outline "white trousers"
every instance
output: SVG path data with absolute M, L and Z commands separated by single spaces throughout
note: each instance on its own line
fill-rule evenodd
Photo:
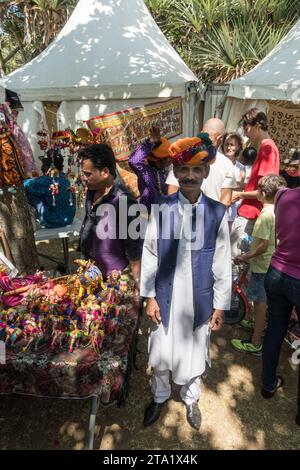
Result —
M 151 389 L 154 396 L 154 401 L 157 403 L 162 403 L 170 397 L 171 393 L 171 388 L 169 378 L 169 370 L 162 371 L 158 371 L 154 369 L 152 378 Z M 181 386 L 180 394 L 183 401 L 188 405 L 190 405 L 200 399 L 199 377 L 194 377 L 186 384 Z

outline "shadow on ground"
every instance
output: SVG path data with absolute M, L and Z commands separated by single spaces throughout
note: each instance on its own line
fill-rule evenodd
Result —
M 143 429 L 142 424 L 144 408 L 151 399 L 149 384 L 150 372 L 147 368 L 147 320 L 143 320 L 140 331 L 139 342 L 140 352 L 137 357 L 138 370 L 133 370 L 131 378 L 129 395 L 125 406 L 119 408 L 115 406 L 99 409 L 96 422 L 95 449 L 145 449 L 149 450 L 238 449 L 298 449 L 300 429 L 294 422 L 297 396 L 297 371 L 290 361 L 291 351 L 285 346 L 282 351 L 279 372 L 285 379 L 285 387 L 269 400 L 262 399 L 260 392 L 261 358 L 245 355 L 232 350 L 230 346 L 230 339 L 235 336 L 246 337 L 245 333 L 237 326 L 224 326 L 221 331 L 213 335 L 211 348 L 212 368 L 207 370 L 201 386 L 202 394 L 200 401 L 202 423 L 200 431 L 194 431 L 186 422 L 185 409 L 179 395 L 179 387 L 174 386 L 172 398 L 167 404 L 160 420 L 149 428 Z M 90 400 L 65 400 L 18 396 L 13 396 L 0 396 L 0 449 L 84 449 L 86 444 Z M 59 244 L 50 246 L 59 251 Z M 78 257 L 78 253 L 72 252 L 72 258 Z M 47 269 L 53 267 L 48 263 Z
M 199 433 L 190 428 L 185 419 L 185 408 L 179 397 L 179 387 L 174 385 L 172 399 L 168 403 L 159 421 L 149 428 L 142 428 L 143 411 L 151 396 L 149 388 L 149 372 L 147 368 L 147 324 L 143 322 L 140 333 L 139 346 L 140 352 L 137 358 L 138 370 L 134 370 L 131 377 L 129 396 L 125 406 L 119 408 L 115 405 L 108 408 L 99 408 L 96 423 L 95 449 L 146 449 L 150 450 L 225 449 L 297 449 L 299 445 L 299 427 L 293 423 L 296 410 L 297 374 L 289 360 L 290 352 L 283 351 L 281 356 L 280 373 L 286 378 L 286 386 L 270 400 L 264 400 L 260 395 L 260 380 L 261 358 L 243 355 L 230 349 L 229 342 L 233 334 L 233 327 L 225 326 L 221 332 L 214 335 L 212 342 L 212 368 L 207 371 L 201 386 L 202 392 L 200 407 L 202 415 L 202 425 Z M 84 449 L 86 444 L 89 408 L 89 400 L 65 400 L 18 396 L 0 396 L 0 449 Z M 242 335 L 242 331 L 235 328 L 235 334 Z

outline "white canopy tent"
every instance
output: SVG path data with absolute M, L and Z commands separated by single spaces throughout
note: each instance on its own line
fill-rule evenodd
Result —
M 63 129 L 69 126 L 76 128 L 91 117 L 166 99 L 172 96 L 180 96 L 183 100 L 183 134 L 194 134 L 196 101 L 202 97 L 202 88 L 197 79 L 169 43 L 156 24 L 142 0 L 80 0 L 68 22 L 50 46 L 32 61 L 0 80 L 0 84 L 19 93 L 25 110 L 20 116 L 20 122 L 35 150 L 39 151 L 36 145 L 36 132 L 46 125 L 43 102 L 58 102 L 59 128 Z
M 285 37 L 281 41 L 260 63 L 244 76 L 229 83 L 229 89 L 225 106 L 222 118 L 228 130 L 234 130 L 243 113 L 255 106 L 262 110 L 266 110 L 268 101 L 275 101 L 295 103 L 300 102 L 300 21 L 298 21 Z

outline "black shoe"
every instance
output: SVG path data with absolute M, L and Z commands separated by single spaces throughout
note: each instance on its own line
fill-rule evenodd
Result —
M 192 427 L 197 430 L 199 430 L 201 425 L 201 415 L 197 402 L 195 402 L 190 405 L 186 405 L 187 411 L 187 420 Z
M 261 394 L 264 397 L 262 398 L 268 399 L 272 397 L 276 393 L 278 389 L 282 387 L 284 383 L 284 379 L 280 376 L 277 376 L 277 384 L 274 390 L 273 391 L 269 391 L 263 388 L 262 387 Z
M 144 415 L 144 427 L 150 426 L 151 425 L 156 421 L 157 421 L 160 416 L 163 407 L 168 400 L 162 403 L 157 403 L 152 400 L 150 404 L 146 407 Z
M 300 414 L 297 414 L 295 419 L 295 423 L 299 426 L 300 426 Z

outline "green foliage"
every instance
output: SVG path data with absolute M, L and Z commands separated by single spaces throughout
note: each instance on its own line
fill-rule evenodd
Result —
M 217 81 L 227 81 L 242 75 L 251 69 L 265 57 L 278 43 L 282 39 L 289 29 L 284 25 L 271 25 L 267 23 L 258 23 L 253 18 L 249 18 L 247 22 L 237 18 L 235 24 L 231 25 L 226 22 L 221 23 L 218 27 L 213 27 L 210 32 L 209 40 L 204 43 L 200 40 L 193 49 L 196 59 L 195 64 L 198 74 L 202 74 L 203 79 L 210 82 Z
M 145 0 L 146 4 L 165 35 L 187 64 L 203 82 L 224 82 L 242 75 L 262 60 L 276 45 L 290 29 L 300 16 L 300 0 Z M 8 73 L 35 57 L 52 41 L 62 28 L 79 0 L 34 0 L 14 1 L 0 1 L 0 65 L 3 72 Z
M 146 0 L 147 5 L 165 34 L 174 47 L 193 71 L 204 83 L 213 82 L 224 82 L 242 75 L 251 69 L 267 55 L 287 33 L 300 16 L 300 0 L 174 0 L 170 9 L 167 0 Z
M 0 4 L 0 74 L 9 73 L 20 66 L 29 61 L 47 47 L 51 41 L 55 38 L 67 20 L 79 0 L 26 0 L 20 1 L 4 0 Z

